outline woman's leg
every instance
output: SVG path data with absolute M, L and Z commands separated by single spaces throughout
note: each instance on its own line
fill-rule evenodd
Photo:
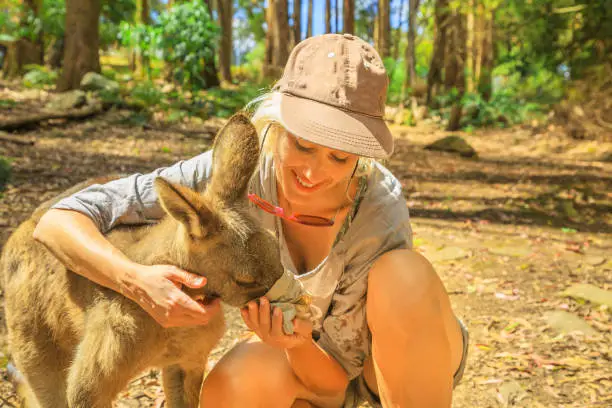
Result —
M 285 352 L 267 345 L 254 337 L 237 345 L 224 356 L 210 372 L 203 383 L 200 396 L 200 407 L 205 408 L 211 407 L 220 408 L 302 408 L 319 406 L 318 397 L 307 390 L 295 375 L 287 359 Z
M 203 384 L 200 396 L 200 407 L 231 408 L 255 407 L 286 408 L 291 407 L 296 397 L 301 385 L 293 373 L 284 352 L 269 346 L 253 338 L 237 345 L 226 354 L 209 373 Z
M 451 406 L 453 375 L 461 361 L 463 346 L 461 330 L 451 308 L 450 301 L 442 283 L 428 261 L 418 253 L 407 250 L 395 250 L 381 256 L 373 266 L 369 274 L 367 304 L 368 325 L 372 333 L 372 360 L 364 368 L 364 376 L 369 387 L 379 394 L 384 407 L 424 407 L 439 408 Z

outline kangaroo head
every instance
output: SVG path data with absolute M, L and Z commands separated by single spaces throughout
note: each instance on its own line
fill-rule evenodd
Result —
M 269 232 L 263 229 L 249 216 L 246 195 L 248 184 L 257 164 L 259 155 L 257 132 L 247 117 L 235 114 L 218 134 L 213 147 L 213 166 L 212 177 L 203 193 L 198 193 L 188 188 L 157 178 L 155 184 L 161 204 L 167 214 L 179 223 L 178 235 L 175 244 L 174 252 L 179 266 L 189 271 L 206 276 L 208 282 L 202 292 L 208 296 L 220 296 L 224 302 L 236 306 L 242 306 L 248 301 L 263 295 L 283 273 L 276 238 Z M 195 295 L 199 291 L 186 289 L 188 293 Z

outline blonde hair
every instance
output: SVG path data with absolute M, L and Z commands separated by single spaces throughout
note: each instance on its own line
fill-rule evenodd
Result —
M 247 104 L 245 109 L 257 131 L 259 137 L 260 145 L 264 155 L 271 156 L 275 150 L 278 143 L 280 132 L 283 128 L 280 116 L 280 92 L 269 92 L 256 98 Z M 355 177 L 368 176 L 372 173 L 375 163 L 375 159 L 359 155 L 357 168 L 354 174 Z

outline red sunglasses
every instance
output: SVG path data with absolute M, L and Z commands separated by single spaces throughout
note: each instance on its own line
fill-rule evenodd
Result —
M 328 227 L 334 225 L 335 215 L 332 219 L 318 216 L 295 213 L 286 216 L 284 209 L 281 207 L 276 206 L 253 193 L 249 193 L 248 196 L 249 200 L 266 212 L 287 220 L 311 226 L 317 226 Z

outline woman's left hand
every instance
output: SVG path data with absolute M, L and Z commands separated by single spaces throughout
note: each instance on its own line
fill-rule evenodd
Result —
M 241 309 L 241 314 L 244 321 L 248 328 L 254 331 L 263 342 L 277 348 L 284 349 L 289 349 L 298 347 L 312 340 L 312 324 L 308 321 L 297 318 L 293 320 L 294 326 L 294 334 L 288 335 L 284 333 L 282 328 L 283 316 L 282 312 L 279 308 L 275 307 L 271 310 L 270 302 L 266 297 L 262 297 L 258 305 L 256 301 L 249 302 L 246 307 Z

